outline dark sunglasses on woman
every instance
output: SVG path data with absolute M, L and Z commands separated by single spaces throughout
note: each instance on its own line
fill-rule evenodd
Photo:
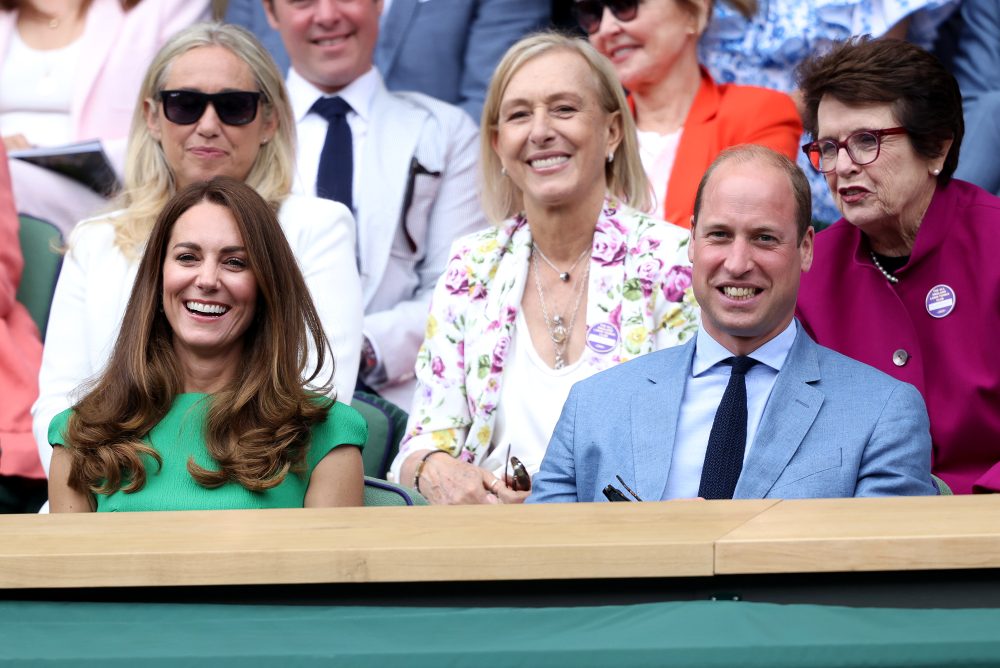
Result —
M 588 34 L 593 34 L 599 29 L 605 6 L 609 9 L 614 17 L 620 21 L 626 22 L 636 19 L 640 0 L 574 0 L 573 11 L 577 21 L 582 29 Z
M 244 91 L 235 91 L 210 94 L 187 90 L 164 90 L 159 93 L 166 118 L 173 123 L 180 125 L 188 125 L 196 123 L 203 115 L 208 104 L 212 105 L 219 120 L 226 125 L 235 126 L 248 125 L 256 118 L 259 101 L 262 95 L 260 92 Z

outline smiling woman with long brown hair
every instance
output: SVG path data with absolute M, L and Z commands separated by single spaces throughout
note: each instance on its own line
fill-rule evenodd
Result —
M 77 405 L 54 418 L 48 439 L 55 448 L 50 479 L 50 501 L 53 512 L 360 505 L 363 481 L 360 449 L 367 435 L 364 420 L 352 409 L 305 388 L 316 380 L 330 351 L 315 306 L 272 209 L 251 188 L 234 179 L 219 177 L 209 182 L 193 184 L 172 198 L 155 224 L 134 285 L 122 326 L 107 368 Z M 310 348 L 316 351 L 315 367 L 307 369 Z

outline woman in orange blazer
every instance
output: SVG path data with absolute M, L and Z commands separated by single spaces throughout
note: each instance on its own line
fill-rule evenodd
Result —
M 770 89 L 716 83 L 697 60 L 697 42 L 711 15 L 713 0 L 616 0 L 574 0 L 576 16 L 594 46 L 614 64 L 620 80 L 630 93 L 630 102 L 636 121 L 643 164 L 653 185 L 657 216 L 689 229 L 697 186 L 706 168 L 724 148 L 749 142 L 767 146 L 795 160 L 802 131 L 801 121 L 791 97 Z M 751 11 L 746 0 L 728 0 L 741 11 Z
M 41 360 L 42 346 L 37 328 L 26 309 L 15 299 L 24 262 L 20 249 L 18 233 L 18 220 L 13 204 L 5 150 L 0 145 L 0 398 L 0 512 L 36 512 L 46 498 L 45 474 L 41 466 L 32 432 L 31 406 L 38 394 L 38 376 Z

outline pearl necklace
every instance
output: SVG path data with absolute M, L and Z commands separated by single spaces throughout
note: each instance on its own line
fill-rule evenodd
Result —
M 899 280 L 898 278 L 887 271 L 879 262 L 874 252 L 870 250 L 870 255 L 874 265 L 891 284 L 898 284 Z
M 587 253 L 591 250 L 590 246 L 584 249 L 579 256 L 565 272 L 561 270 L 551 261 L 547 257 L 539 247 L 533 242 L 532 245 L 532 250 L 537 252 L 544 262 L 558 274 L 559 278 L 562 282 L 569 282 L 572 272 Z

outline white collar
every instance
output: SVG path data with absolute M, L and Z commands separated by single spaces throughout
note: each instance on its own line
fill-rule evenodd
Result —
M 795 339 L 797 330 L 796 321 L 794 317 L 787 327 L 779 334 L 749 354 L 758 362 L 780 372 Z M 698 331 L 696 339 L 696 347 L 691 372 L 692 377 L 698 376 L 723 361 L 733 356 L 731 352 L 714 339 L 702 326 Z
M 339 96 L 350 105 L 353 111 L 365 122 L 369 121 L 372 100 L 379 88 L 383 85 L 381 75 L 374 66 L 338 92 L 330 94 L 324 92 L 300 75 L 294 67 L 290 68 L 286 83 L 295 121 L 297 123 L 303 120 L 309 113 L 318 98 L 328 96 Z

